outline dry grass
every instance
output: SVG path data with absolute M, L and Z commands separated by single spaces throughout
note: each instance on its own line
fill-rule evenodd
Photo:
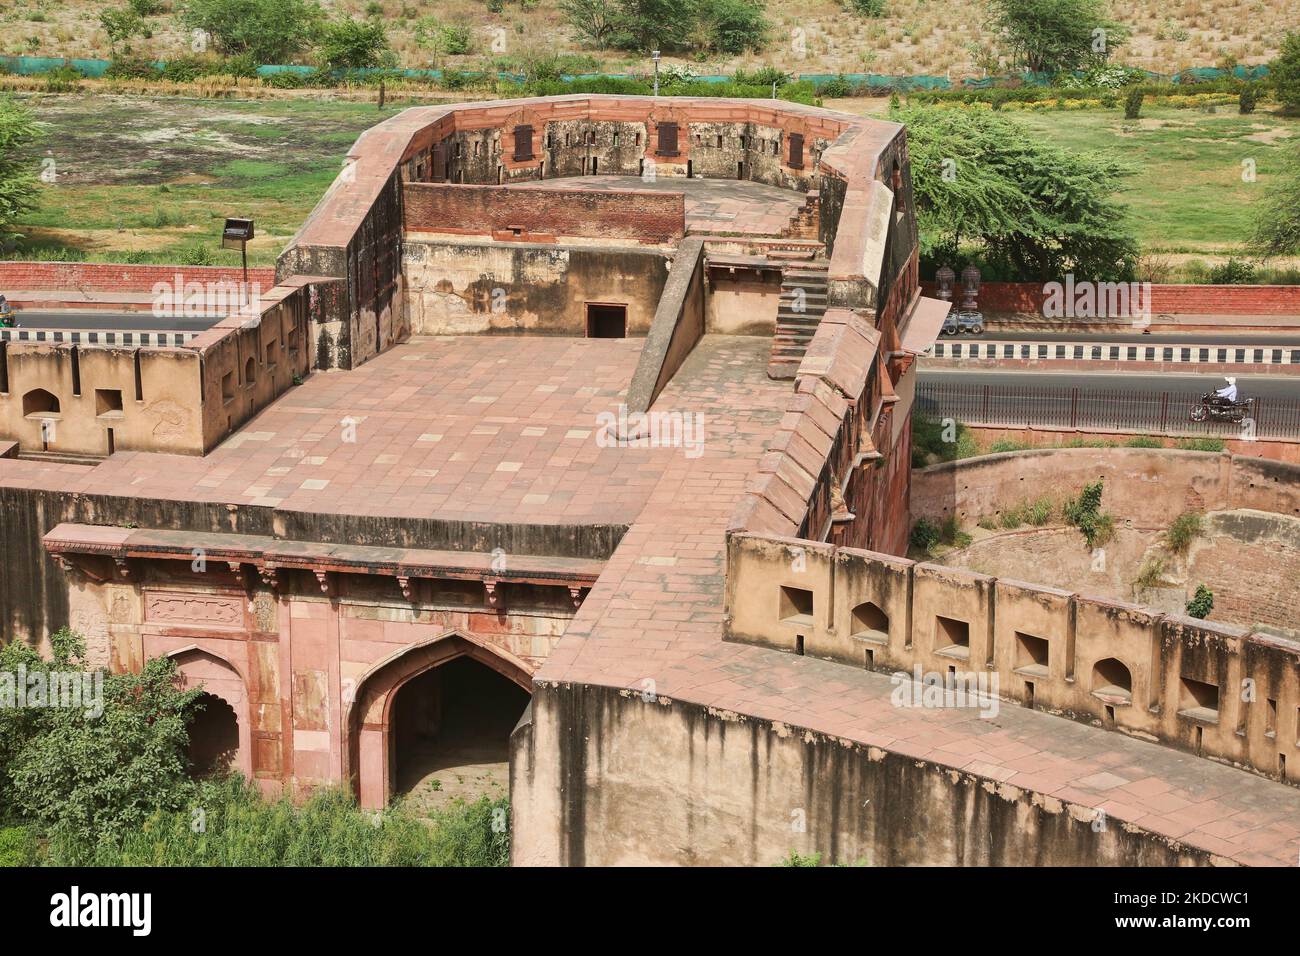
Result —
M 887 0 L 889 16 L 875 21 L 855 17 L 837 0 L 767 0 L 768 16 L 774 27 L 772 42 L 765 54 L 692 64 L 703 72 L 722 72 L 771 61 L 794 73 L 865 72 L 905 75 L 979 76 L 988 65 L 981 4 L 945 4 L 934 0 Z M 1117 57 L 1123 63 L 1165 73 L 1192 66 L 1213 66 L 1228 56 L 1245 65 L 1271 60 L 1285 31 L 1300 29 L 1300 5 L 1290 0 L 1251 0 L 1169 3 L 1154 0 L 1134 0 L 1127 4 L 1112 4 L 1115 15 L 1133 29 L 1133 37 Z M 484 63 L 494 31 L 504 31 L 507 55 L 523 53 L 525 46 L 544 51 L 593 53 L 607 71 L 644 70 L 646 64 L 616 51 L 584 51 L 571 38 L 553 0 L 541 0 L 532 10 L 510 0 L 500 15 L 488 12 L 485 0 L 380 0 L 393 43 L 406 67 L 431 66 L 413 38 L 415 20 L 430 13 L 448 22 L 473 24 L 482 54 L 451 58 L 451 65 L 472 69 Z M 12 0 L 0 14 L 0 53 L 79 57 L 107 57 L 108 41 L 97 21 L 106 0 Z M 169 13 L 148 19 L 152 39 L 135 41 L 133 52 L 161 60 L 189 52 L 189 38 Z M 373 0 L 321 0 L 326 8 L 360 16 Z M 800 57 L 792 40 L 799 30 L 806 52 Z

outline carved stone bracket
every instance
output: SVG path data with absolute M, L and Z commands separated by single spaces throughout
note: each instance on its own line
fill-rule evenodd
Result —
M 314 574 L 320 586 L 321 593 L 330 594 L 330 587 L 329 572 L 324 570 L 314 570 Z
M 278 590 L 279 585 L 276 568 L 269 566 L 265 566 L 259 569 L 259 573 L 263 583 L 273 590 Z
M 568 589 L 571 601 L 575 610 L 577 610 L 581 605 L 583 597 L 582 594 L 582 588 L 578 586 L 570 586 Z
M 412 595 L 411 581 L 409 577 L 404 575 L 398 575 L 396 579 L 402 594 L 405 599 L 410 600 Z
M 492 607 L 501 607 L 501 594 L 498 589 L 499 581 L 490 579 L 484 581 L 487 604 Z
M 247 580 L 241 562 L 232 561 L 227 563 L 230 570 L 236 581 L 240 586 L 245 587 Z
M 131 570 L 127 558 L 123 557 L 115 557 L 114 562 L 116 569 L 117 576 L 124 580 L 130 579 L 131 575 Z

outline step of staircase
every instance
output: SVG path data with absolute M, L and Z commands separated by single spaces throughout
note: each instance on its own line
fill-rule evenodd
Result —
M 828 306 L 828 281 L 826 260 L 801 260 L 788 260 L 783 263 L 781 289 L 775 329 L 769 359 L 768 372 L 769 378 L 789 380 L 795 377 L 809 344 L 815 335 Z M 803 307 L 799 312 L 794 309 L 795 303 L 801 303 Z

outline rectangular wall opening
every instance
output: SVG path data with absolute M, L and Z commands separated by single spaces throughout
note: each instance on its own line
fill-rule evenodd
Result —
M 79 350 L 77 346 L 73 346 L 70 351 L 70 358 L 72 381 L 72 391 L 74 396 L 81 396 L 81 378 L 80 373 Z
M 969 658 L 969 624 L 964 621 L 936 615 L 935 642 L 935 652 L 949 656 L 965 658 Z
M 95 407 L 97 416 L 121 417 L 124 413 L 123 395 L 121 389 L 95 389 Z
M 1180 714 L 1199 720 L 1217 723 L 1219 710 L 1219 686 L 1185 677 L 1180 681 Z
M 781 585 L 779 599 L 779 619 L 786 623 L 798 624 L 811 626 L 813 622 L 814 604 L 813 592 L 809 590 Z
M 1018 673 L 1042 677 L 1049 676 L 1049 645 L 1047 640 L 1028 634 L 1016 631 L 1015 635 L 1016 639 L 1016 658 L 1015 669 Z
M 593 338 L 626 338 L 626 321 L 627 305 L 621 304 L 586 303 L 587 314 L 586 319 L 587 336 Z

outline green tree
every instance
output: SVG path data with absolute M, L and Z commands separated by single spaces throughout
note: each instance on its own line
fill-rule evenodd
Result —
M 667 52 L 689 50 L 691 46 L 690 39 L 698 21 L 698 0 L 620 0 L 621 14 L 612 44 L 623 49 L 644 54 L 656 49 Z
M 312 0 L 188 0 L 182 9 L 181 20 L 188 27 L 203 31 L 210 40 L 214 50 L 224 56 L 248 55 L 263 65 L 288 62 L 314 45 L 323 15 L 319 6 Z
M 716 54 L 737 55 L 747 52 L 760 52 L 766 45 L 769 27 L 761 2 L 754 0 L 704 0 L 699 7 L 699 24 L 704 34 L 704 43 L 700 44 Z
M 893 112 L 891 118 L 906 124 L 922 250 L 929 257 L 941 256 L 956 262 L 964 242 L 980 245 L 987 260 L 1012 276 L 1029 281 L 1058 280 L 1068 272 L 1082 279 L 1121 279 L 1133 274 L 1138 252 L 1126 214 L 1113 195 L 1121 179 L 1132 170 L 1115 159 L 1060 148 L 996 113 L 940 107 L 911 107 Z
M 22 215 L 36 206 L 39 188 L 36 173 L 37 161 L 29 149 L 41 136 L 41 127 L 30 112 L 11 99 L 0 97 L 0 243 L 13 238 L 12 225 Z
M 619 28 L 622 21 L 622 10 L 617 0 L 560 0 L 558 7 L 568 25 L 574 33 L 576 39 L 598 47 L 604 47 L 610 42 Z
M 157 809 L 179 809 L 192 791 L 187 765 L 188 723 L 200 691 L 177 689 L 175 662 L 161 657 L 147 662 L 141 673 L 113 675 L 84 668 L 85 646 L 81 636 L 64 628 L 51 638 L 52 659 L 44 662 L 26 643 L 14 641 L 0 650 L 0 672 L 38 674 L 47 688 L 55 675 L 92 679 L 103 692 L 84 694 L 79 706 L 0 707 L 0 804 L 12 807 L 56 837 L 91 842 L 109 839 L 143 823 Z
M 130 38 L 141 33 L 143 28 L 143 21 L 135 11 L 129 8 L 110 8 L 101 12 L 99 19 L 101 25 L 108 37 L 110 44 L 110 55 L 116 57 L 118 43 L 127 45 Z
M 1255 254 L 1265 259 L 1277 256 L 1300 255 L 1300 160 L 1293 152 L 1289 157 L 1278 181 L 1267 188 L 1255 207 L 1252 233 L 1249 244 Z
M 987 0 L 989 26 L 1013 64 L 1033 72 L 1055 72 L 1083 69 L 1103 62 L 1128 38 L 1129 30 L 1107 16 L 1104 0 Z
M 1278 57 L 1269 66 L 1269 77 L 1273 82 L 1277 99 L 1288 112 L 1300 112 L 1300 32 L 1287 34 L 1283 40 Z
M 319 51 L 322 64 L 331 68 L 360 69 L 394 65 L 395 57 L 390 47 L 385 26 L 382 21 L 360 21 L 345 17 L 326 24 L 322 34 Z
M 435 67 L 440 66 L 447 55 L 462 55 L 471 53 L 473 48 L 472 35 L 467 27 L 445 24 L 431 16 L 419 18 L 412 35 L 416 45 L 428 51 L 430 63 Z

